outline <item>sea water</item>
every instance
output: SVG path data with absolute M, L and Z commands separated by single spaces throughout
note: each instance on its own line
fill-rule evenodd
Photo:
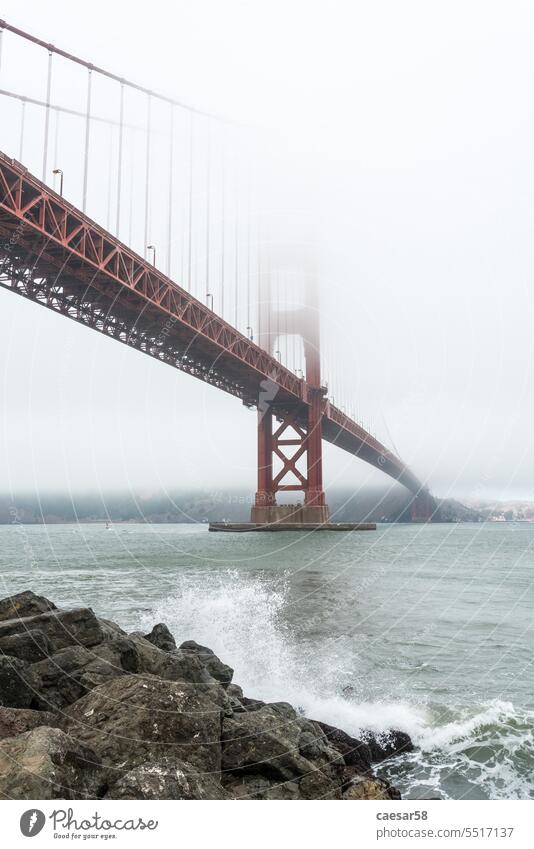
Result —
M 210 647 L 235 669 L 234 679 L 251 697 L 288 701 L 311 718 L 331 723 L 358 737 L 366 728 L 382 734 L 393 726 L 411 734 L 416 751 L 381 766 L 381 772 L 395 782 L 405 798 L 534 798 L 534 693 L 532 688 L 534 572 L 534 524 L 498 523 L 480 525 L 382 525 L 375 532 L 337 533 L 210 534 L 204 525 L 96 524 L 0 527 L 0 575 L 2 596 L 30 588 L 61 605 L 87 605 L 131 631 L 165 621 L 179 642 L 191 638 Z

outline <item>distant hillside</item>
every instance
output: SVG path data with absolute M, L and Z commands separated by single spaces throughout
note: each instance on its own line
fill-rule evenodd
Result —
M 90 494 L 67 496 L 52 494 L 20 494 L 13 498 L 0 495 L 0 524 L 52 524 L 76 522 L 134 522 L 165 523 L 204 522 L 215 520 L 245 521 L 249 518 L 252 499 L 250 492 L 234 490 L 220 491 L 197 490 L 147 495 L 112 493 L 104 495 Z M 369 490 L 355 491 L 330 490 L 328 495 L 333 521 L 409 522 L 411 495 L 399 485 L 385 490 Z M 444 500 L 439 503 L 435 521 L 455 522 L 460 521 L 480 521 L 484 516 L 478 511 L 451 500 Z

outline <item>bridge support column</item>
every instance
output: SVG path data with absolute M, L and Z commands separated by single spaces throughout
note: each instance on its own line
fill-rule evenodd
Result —
M 436 508 L 436 504 L 434 499 L 429 492 L 425 490 L 421 490 L 411 502 L 411 518 L 412 522 L 427 522 L 431 521 Z

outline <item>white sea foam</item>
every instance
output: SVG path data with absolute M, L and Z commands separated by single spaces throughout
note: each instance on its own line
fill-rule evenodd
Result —
M 178 641 L 192 639 L 210 647 L 235 670 L 234 680 L 242 686 L 247 695 L 270 701 L 286 701 L 301 709 L 309 717 L 330 723 L 356 736 L 367 730 L 380 734 L 394 728 L 407 732 L 419 750 L 412 757 L 417 778 L 407 777 L 406 787 L 433 787 L 443 796 L 447 796 L 446 784 L 451 775 L 467 775 L 472 782 L 473 769 L 479 770 L 479 780 L 489 798 L 527 798 L 529 792 L 527 783 L 516 773 L 511 757 L 517 749 L 532 746 L 532 717 L 518 717 L 511 703 L 497 700 L 459 710 L 449 705 L 447 718 L 435 708 L 400 698 L 373 697 L 363 676 L 361 683 L 354 686 L 354 658 L 348 655 L 347 645 L 322 639 L 304 641 L 294 633 L 283 614 L 291 602 L 286 584 L 280 580 L 275 581 L 234 571 L 181 574 L 176 592 L 147 613 L 142 625 L 149 628 L 158 620 L 167 623 Z M 490 755 L 485 763 L 474 761 L 468 751 L 477 747 L 489 747 Z M 350 692 L 346 690 L 348 668 L 351 682 Z M 510 723 L 521 726 L 510 730 Z

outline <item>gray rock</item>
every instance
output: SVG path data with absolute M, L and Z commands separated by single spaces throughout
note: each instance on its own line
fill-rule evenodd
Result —
M 70 738 L 59 729 L 44 726 L 0 742 L 0 797 L 7 799 L 72 799 L 97 798 L 103 790 L 102 774 L 98 757 L 92 750 Z
M 345 800 L 374 800 L 378 801 L 387 800 L 397 800 L 401 799 L 401 795 L 399 791 L 390 784 L 387 780 L 375 777 L 376 776 L 355 775 L 344 790 L 342 797 Z
M 299 782 L 295 781 L 277 782 L 270 780 L 261 775 L 251 774 L 237 775 L 232 775 L 225 779 L 225 790 L 231 798 L 239 800 L 295 800 L 302 799 Z
M 1 655 L 0 660 L 0 705 L 7 707 L 26 708 L 36 704 L 39 679 L 31 670 L 28 664 L 17 658 Z
M 60 720 L 58 716 L 50 712 L 19 708 L 4 707 L 0 707 L 0 740 L 17 736 L 40 726 L 59 727 Z
M 331 772 L 330 779 L 340 785 L 331 763 L 339 764 L 339 753 L 331 749 L 323 735 L 316 751 L 315 763 L 303 756 L 300 749 L 301 737 L 303 730 L 310 733 L 308 728 L 302 728 L 303 720 L 289 721 L 278 714 L 269 705 L 256 710 L 224 718 L 222 737 L 222 767 L 224 771 L 235 773 L 245 772 L 258 774 L 272 781 L 291 781 L 323 768 Z
M 371 767 L 371 753 L 367 743 L 352 737 L 342 730 L 322 722 L 316 721 L 314 724 L 318 726 L 324 733 L 330 745 L 336 749 L 342 756 L 347 765 L 355 767 L 361 773 L 367 772 Z
M 144 638 L 162 650 L 167 652 L 175 650 L 177 648 L 176 641 L 166 625 L 163 623 L 159 623 L 154 626 L 149 634 L 145 635 Z
M 79 645 L 88 647 L 96 645 L 106 639 L 106 634 L 92 610 L 88 608 L 77 608 L 70 610 L 54 610 L 27 617 L 7 619 L 0 621 L 0 641 L 4 638 L 12 635 L 35 630 L 42 632 L 48 639 L 51 652 L 56 652 L 68 646 Z
M 47 657 L 50 653 L 50 644 L 47 635 L 38 630 L 30 630 L 2 637 L 0 640 L 0 654 L 5 654 L 28 662 L 33 663 Z
M 130 634 L 129 639 L 136 648 L 139 659 L 139 672 L 159 677 L 165 680 L 184 681 L 189 683 L 204 684 L 214 684 L 219 685 L 209 673 L 206 668 L 195 654 L 178 649 L 170 652 L 162 650 L 141 636 L 134 634 Z
M 56 609 L 54 604 L 44 597 L 36 595 L 33 591 L 28 590 L 0 600 L 0 621 L 8 619 L 31 616 Z
M 125 772 L 143 763 L 171 757 L 187 761 L 201 772 L 216 773 L 220 771 L 221 748 L 220 744 L 221 708 L 200 686 L 182 682 L 168 681 L 148 676 L 126 675 L 99 686 L 65 710 L 64 730 L 81 742 L 95 749 L 108 768 Z
M 370 750 L 371 758 L 372 762 L 380 762 L 391 757 L 398 756 L 413 751 L 414 747 L 411 739 L 407 733 L 392 729 L 385 734 L 379 735 L 366 735 L 365 740 Z
M 31 669 L 40 679 L 38 702 L 40 708 L 58 710 L 73 703 L 97 686 L 121 675 L 138 671 L 139 661 L 135 647 L 128 638 L 119 636 L 115 639 L 106 641 L 91 649 L 80 646 L 72 646 L 61 650 L 45 660 L 32 665 Z
M 218 658 L 212 650 L 191 640 L 181 644 L 179 648 L 184 652 L 195 655 L 205 667 L 211 676 L 218 681 L 224 686 L 228 686 L 231 683 L 233 675 L 233 669 Z
M 199 774 L 193 766 L 185 761 L 175 760 L 169 758 L 153 762 L 143 763 L 127 772 L 109 788 L 105 798 L 113 799 L 166 800 L 170 799 L 207 800 L 231 798 L 221 785 L 219 775 Z

